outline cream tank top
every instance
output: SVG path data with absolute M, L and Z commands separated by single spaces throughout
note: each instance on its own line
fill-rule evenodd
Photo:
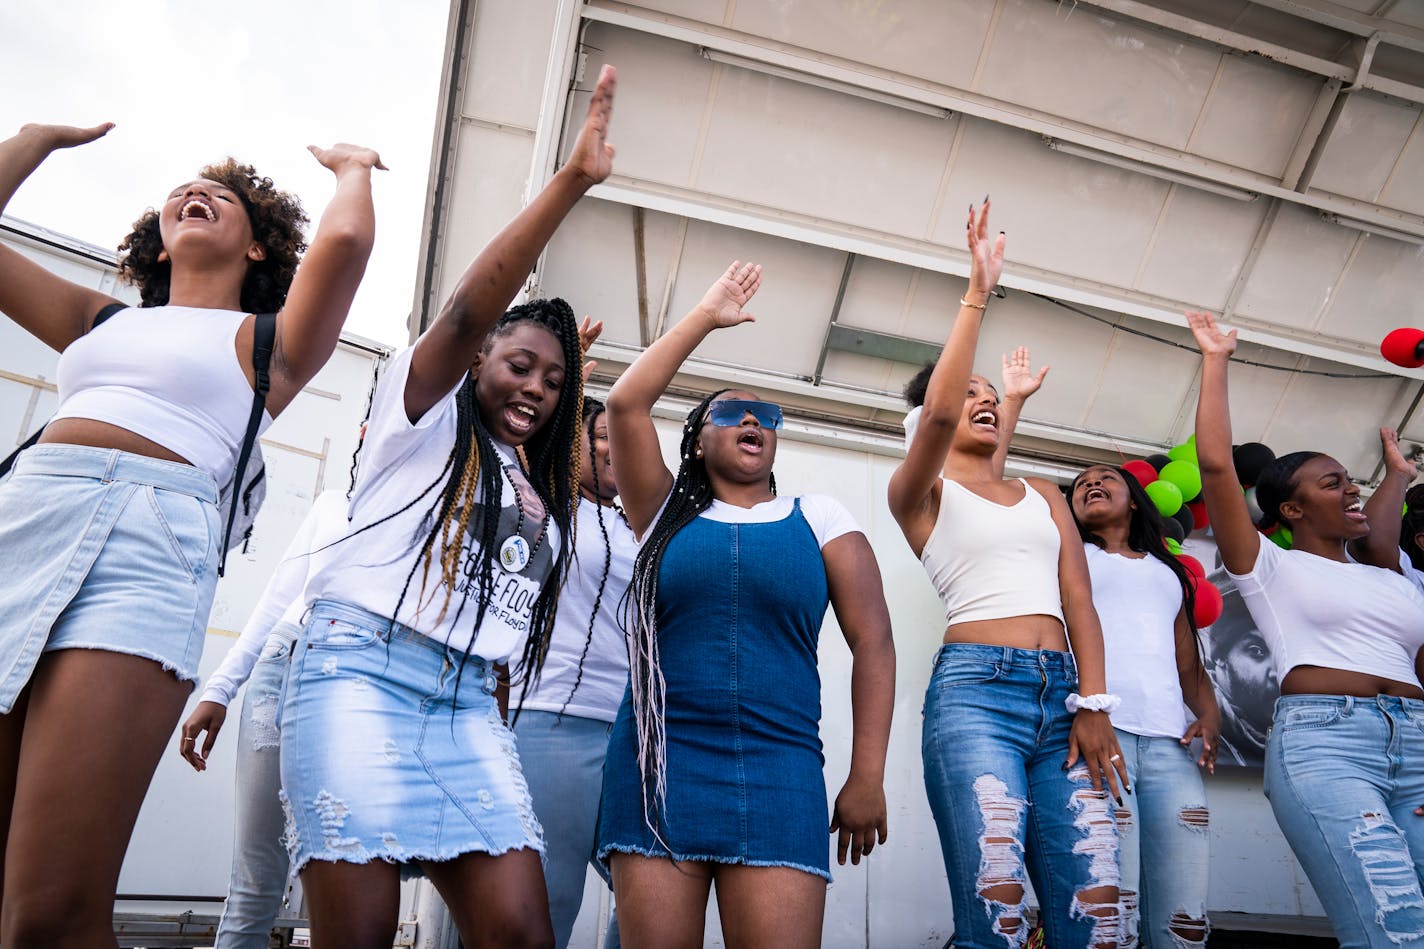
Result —
M 220 488 L 230 479 L 246 429 L 254 395 L 235 350 L 235 335 L 248 314 L 244 312 L 176 306 L 162 306 L 122 309 L 101 326 L 71 343 L 59 357 L 56 381 L 60 405 L 53 418 L 84 418 L 112 424 L 140 435 L 188 460 L 193 466 L 211 475 Z M 259 433 L 272 423 L 272 417 L 264 410 Z
M 950 479 L 942 479 L 941 500 L 936 524 L 924 546 L 920 558 L 942 602 L 949 624 L 1043 614 L 1063 620 L 1058 571 L 1060 536 L 1047 501 L 1022 479 L 1025 497 L 1010 507 L 987 500 Z

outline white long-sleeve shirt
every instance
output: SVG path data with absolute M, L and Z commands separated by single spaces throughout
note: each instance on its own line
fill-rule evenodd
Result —
M 304 593 L 307 582 L 320 558 L 318 552 L 343 536 L 347 530 L 347 503 L 343 491 L 330 490 L 319 495 L 290 543 L 237 641 L 227 654 L 217 670 L 210 676 L 199 699 L 227 706 L 251 674 L 270 632 L 280 621 L 298 625 L 305 608 Z

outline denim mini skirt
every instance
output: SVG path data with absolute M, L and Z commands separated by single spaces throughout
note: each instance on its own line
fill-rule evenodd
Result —
M 216 583 L 218 536 L 217 488 L 211 476 L 191 466 L 110 449 L 41 443 L 21 453 L 9 477 L 0 483 L 0 589 L 0 714 L 10 712 L 43 653 L 67 649 L 97 649 L 148 658 L 187 682 L 195 682 Z
M 481 657 L 464 655 L 414 630 L 349 603 L 320 600 L 312 606 L 292 656 L 281 713 L 281 797 L 287 816 L 286 843 L 295 873 L 312 860 L 365 863 L 378 859 L 402 865 L 403 876 L 419 875 L 419 861 L 443 862 L 473 851 L 497 856 L 515 849 L 545 850 L 511 732 L 499 714 L 494 671 Z

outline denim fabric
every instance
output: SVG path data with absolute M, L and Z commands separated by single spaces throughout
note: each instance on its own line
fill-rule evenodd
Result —
M 1381 695 L 1373 698 L 1324 695 L 1295 695 L 1278 698 L 1266 750 L 1265 789 L 1278 823 L 1330 918 L 1343 949 L 1406 949 L 1424 947 L 1424 819 L 1412 813 L 1424 800 L 1424 702 Z
M 302 630 L 290 624 L 280 623 L 271 631 L 246 686 L 237 740 L 234 846 L 228 891 L 216 937 L 216 949 L 266 949 L 287 888 L 289 861 L 282 839 L 284 820 L 280 799 L 280 698 L 294 643 Z
M 364 863 L 377 858 L 402 865 L 405 876 L 419 873 L 413 862 L 448 860 L 472 851 L 498 856 L 512 849 L 545 849 L 511 734 L 502 719 L 494 695 L 496 678 L 483 659 L 471 655 L 461 671 L 462 656 L 433 639 L 350 604 L 321 600 L 314 604 L 292 659 L 282 711 L 281 765 L 288 851 L 298 872 L 312 859 Z
M 1140 736 L 1118 729 L 1116 733 L 1133 793 L 1117 811 L 1121 868 L 1121 902 L 1124 934 L 1119 949 L 1131 949 L 1135 946 L 1175 949 L 1204 945 L 1208 931 L 1205 906 L 1208 886 L 1209 833 L 1205 791 L 1200 770 L 1190 752 L 1178 739 Z M 1179 933 L 1170 931 L 1175 920 Z
M 1065 771 L 1072 717 L 1063 702 L 1077 684 L 1076 666 L 1068 653 L 952 643 L 939 649 L 925 700 L 922 747 L 927 792 L 939 835 L 953 904 L 955 931 L 951 944 L 958 949 L 1002 949 L 1024 945 L 1028 931 L 1023 915 L 1025 869 L 1040 903 L 1047 944 L 1058 949 L 1074 949 L 1117 940 L 1119 923 L 1115 902 L 1106 906 L 1079 898 L 1080 891 L 1118 886 L 1117 838 L 1111 797 L 1093 789 L 1085 765 Z
M 817 641 L 828 603 L 828 587 L 819 546 L 798 502 L 780 522 L 734 524 L 698 517 L 679 531 L 665 550 L 659 578 L 658 646 L 666 689 L 667 793 L 655 836 L 645 822 L 630 693 L 626 693 L 613 728 L 605 769 L 598 859 L 620 852 L 757 866 L 788 866 L 829 879 L 829 821 L 819 729 L 820 705 Z
M 183 681 L 195 682 L 216 581 L 217 543 L 217 491 L 211 477 L 193 467 L 114 450 L 64 445 L 37 445 L 20 454 L 9 478 L 0 483 L 0 545 L 7 566 L 0 573 L 0 714 L 9 713 L 43 652 L 79 648 L 125 653 L 153 660 Z
M 544 830 L 546 844 L 544 870 L 556 947 L 567 947 L 583 897 L 588 867 L 594 856 L 603 768 L 611 722 L 535 710 L 523 710 L 513 725 L 521 762 L 538 819 Z

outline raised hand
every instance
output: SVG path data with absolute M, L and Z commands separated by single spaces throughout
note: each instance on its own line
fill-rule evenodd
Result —
M 1032 371 L 1030 354 L 1027 347 L 1020 346 L 1011 354 L 1002 355 L 1002 369 L 1003 395 L 1005 399 L 1012 398 L 1022 401 L 1033 395 L 1040 388 L 1050 369 L 1049 365 L 1044 365 L 1036 374 Z
M 1412 482 L 1418 474 L 1418 467 L 1417 463 L 1406 458 L 1400 451 L 1398 434 L 1394 429 L 1383 427 L 1379 429 L 1384 464 L 1387 471 L 1402 476 L 1406 482 Z
M 974 207 L 970 204 L 967 228 L 967 239 L 971 257 L 971 272 L 969 280 L 969 290 L 966 298 L 976 303 L 985 298 L 997 285 L 1003 269 L 1006 238 L 1002 231 L 991 240 L 989 229 L 989 200 L 987 196 L 976 215 Z
M 602 320 L 594 322 L 590 316 L 585 316 L 578 329 L 581 351 L 585 356 L 592 345 L 601 336 L 604 326 Z M 598 366 L 597 360 L 585 359 L 582 365 L 582 380 L 586 384 L 593 371 Z
M 582 178 L 586 187 L 600 183 L 611 174 L 615 149 L 606 139 L 610 121 L 616 84 L 616 69 L 606 63 L 602 68 L 584 123 L 571 151 L 567 165 Z
M 724 328 L 755 320 L 754 316 L 743 309 L 760 287 L 762 269 L 761 265 L 734 261 L 727 270 L 708 290 L 696 308 L 709 318 L 715 328 Z
M 70 126 L 35 123 L 25 124 L 20 130 L 21 135 L 34 136 L 43 140 L 50 150 L 73 147 L 89 143 L 107 134 L 115 125 L 110 121 L 93 127 L 85 128 Z
M 1204 356 L 1229 356 L 1235 352 L 1237 341 L 1237 331 L 1233 330 L 1229 333 L 1222 333 L 1215 319 L 1210 313 L 1203 311 L 1187 311 L 1186 318 L 1189 326 L 1196 340 L 1199 349 Z
M 309 144 L 308 149 L 321 164 L 338 175 L 348 168 L 370 168 L 387 170 L 376 151 L 372 149 L 345 143 L 338 143 L 325 149 Z

